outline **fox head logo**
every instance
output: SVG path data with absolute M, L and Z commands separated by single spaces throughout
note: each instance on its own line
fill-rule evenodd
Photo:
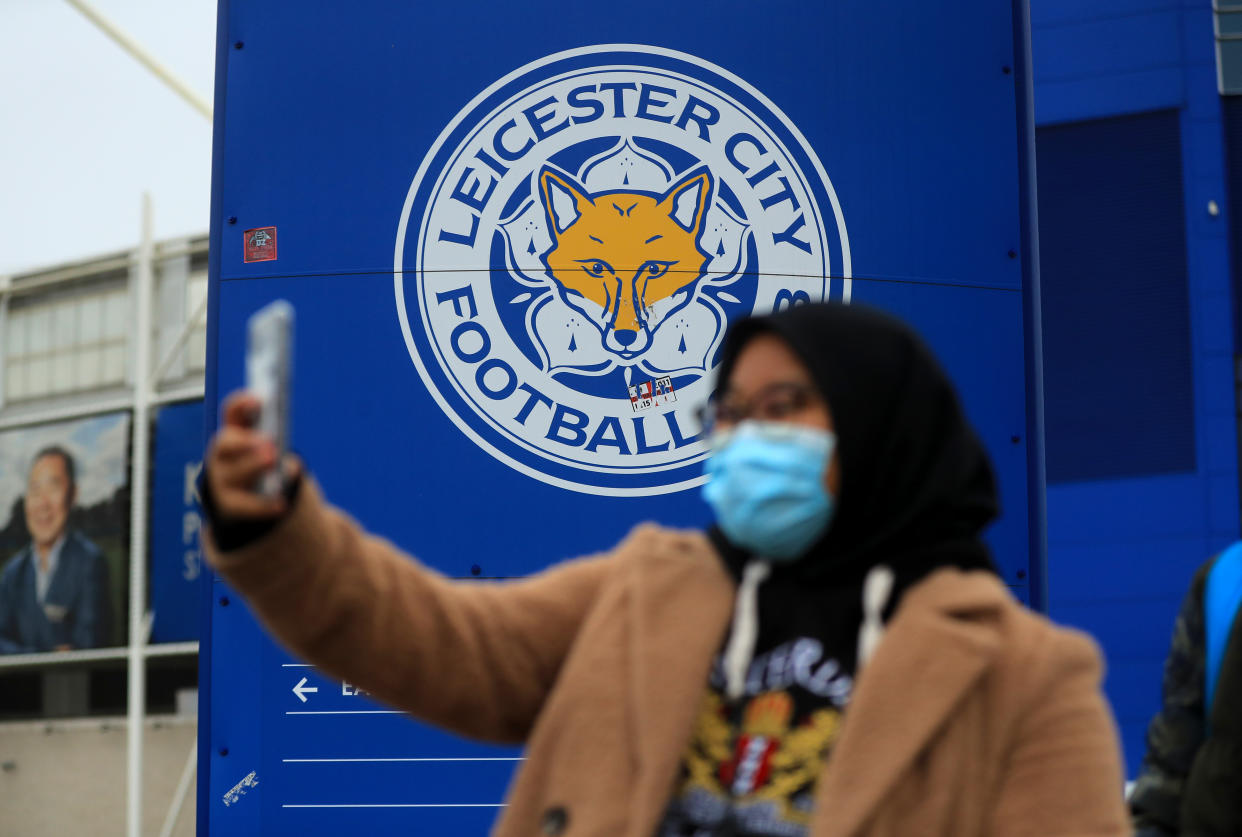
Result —
M 552 245 L 541 257 L 564 302 L 591 320 L 600 331 L 603 348 L 626 359 L 637 357 L 652 344 L 652 335 L 667 318 L 690 302 L 711 258 L 700 244 L 705 220 L 716 183 L 705 165 L 685 174 L 663 193 L 618 190 L 590 193 L 571 176 L 551 166 L 544 166 L 537 179 L 539 196 L 549 224 Z

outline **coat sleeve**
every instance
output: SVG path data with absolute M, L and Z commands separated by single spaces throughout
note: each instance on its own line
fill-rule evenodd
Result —
M 1135 828 L 1140 837 L 1171 837 L 1179 832 L 1182 800 L 1187 777 L 1204 737 L 1205 629 L 1204 625 L 1203 596 L 1207 576 L 1213 562 L 1207 562 L 1196 574 L 1175 621 L 1170 651 L 1164 664 L 1161 709 L 1149 724 L 1147 735 L 1147 748 L 1140 773 L 1133 788 L 1129 802 Z
M 210 529 L 205 530 L 205 553 L 210 563 L 247 599 L 265 626 L 291 653 L 395 706 L 425 720 L 475 738 L 516 743 L 524 740 L 553 684 L 579 626 L 612 562 L 605 557 L 573 561 L 518 582 L 454 582 L 419 564 L 383 540 L 367 535 L 353 521 L 324 503 L 314 482 L 306 477 L 292 509 L 274 530 L 236 549 L 221 553 L 215 546 Z
M 1089 638 L 1056 628 L 1026 667 L 1027 699 L 1016 728 L 988 834 L 1006 837 L 1111 837 L 1131 834 L 1123 798 L 1123 779 L 1118 738 L 1113 718 L 1100 689 L 1101 667 L 1099 652 Z

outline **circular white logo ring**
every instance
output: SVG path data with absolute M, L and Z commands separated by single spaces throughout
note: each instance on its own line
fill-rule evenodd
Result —
M 400 220 L 394 258 L 397 311 L 410 356 L 433 397 L 460 430 L 498 460 L 535 479 L 572 490 L 615 496 L 655 495 L 699 486 L 705 449 L 694 413 L 709 395 L 721 340 L 729 322 L 803 301 L 850 298 L 850 254 L 844 219 L 830 181 L 809 144 L 779 109 L 738 77 L 689 55 L 648 46 L 607 45 L 561 52 L 524 66 L 482 92 L 458 114 L 431 147 L 410 187 Z

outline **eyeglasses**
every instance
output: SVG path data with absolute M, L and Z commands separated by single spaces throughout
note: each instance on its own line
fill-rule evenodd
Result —
M 819 394 L 811 385 L 791 382 L 773 383 L 762 389 L 746 402 L 727 394 L 721 401 L 710 401 L 698 410 L 698 417 L 704 433 L 709 433 L 721 426 L 733 426 L 748 419 L 756 419 L 764 421 L 782 421 L 821 400 Z

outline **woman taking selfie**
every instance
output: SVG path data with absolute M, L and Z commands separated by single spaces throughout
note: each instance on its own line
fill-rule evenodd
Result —
M 1121 835 L 1127 832 L 1116 731 L 1099 689 L 1100 657 L 1091 642 L 1022 608 L 998 577 L 980 533 L 998 513 L 992 469 L 943 372 L 912 332 L 883 314 L 839 305 L 810 305 L 739 323 L 724 340 L 716 397 L 704 416 L 712 444 L 705 495 L 717 522 L 708 533 L 640 526 L 615 548 L 511 583 L 453 582 L 366 533 L 323 500 L 315 483 L 291 462 L 289 490 L 278 500 L 261 499 L 252 488 L 276 457 L 270 441 L 251 429 L 257 402 L 244 394 L 230 397 L 207 459 L 210 561 L 292 653 L 418 718 L 474 738 L 526 746 L 495 835 L 630 835 L 634 837 L 966 835 Z

